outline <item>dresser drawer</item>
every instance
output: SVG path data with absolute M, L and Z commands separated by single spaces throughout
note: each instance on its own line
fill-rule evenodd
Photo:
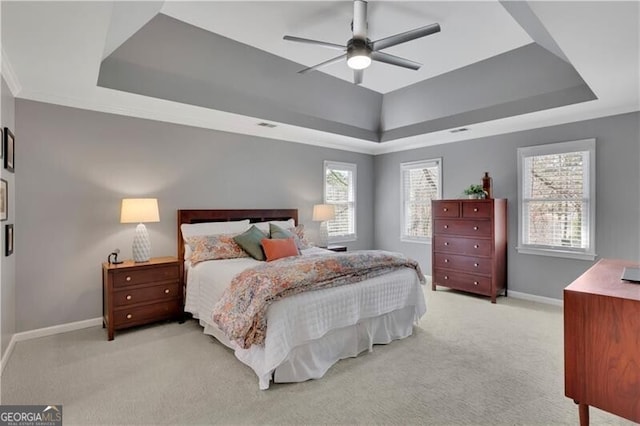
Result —
M 486 258 L 469 256 L 465 256 L 442 253 L 435 253 L 433 263 L 435 268 L 459 270 L 486 275 L 491 275 L 492 269 L 492 262 L 490 258 Z
M 481 236 L 490 236 L 492 232 L 492 225 L 490 220 L 472 220 L 434 219 L 434 233 L 439 234 L 467 235 L 472 236 L 480 235 Z
M 114 311 L 114 327 L 119 328 L 131 326 L 179 316 L 181 313 L 182 305 L 181 300 L 177 299 L 142 306 L 120 309 Z
M 179 264 L 165 266 L 141 269 L 114 271 L 113 274 L 113 283 L 114 287 L 123 287 L 141 284 L 175 280 L 179 280 Z
M 433 278 L 435 284 L 459 290 L 471 292 L 486 295 L 491 295 L 491 278 L 469 274 L 439 269 L 435 269 L 435 273 Z
M 179 297 L 180 284 L 177 282 L 164 285 L 158 285 L 133 289 L 116 291 L 113 296 L 113 302 L 115 308 L 128 305 L 154 301 L 159 300 Z
M 443 252 L 468 255 L 477 256 L 491 256 L 492 252 L 492 244 L 491 240 L 487 239 L 457 237 L 442 235 L 433 237 L 433 248 L 434 252 Z
M 460 217 L 460 206 L 459 202 L 451 201 L 438 201 L 433 203 L 433 217 Z
M 492 216 L 493 206 L 492 202 L 482 202 L 479 201 L 475 202 L 464 202 L 462 205 L 462 218 L 489 218 Z

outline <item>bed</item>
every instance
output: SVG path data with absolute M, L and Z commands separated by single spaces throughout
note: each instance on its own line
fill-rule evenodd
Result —
M 185 310 L 202 325 L 204 333 L 212 336 L 232 350 L 237 358 L 256 372 L 260 390 L 268 389 L 270 383 L 298 382 L 322 377 L 331 366 L 341 359 L 355 357 L 363 351 L 372 350 L 374 344 L 384 344 L 411 336 L 414 324 L 427 312 L 421 280 L 414 269 L 403 268 L 356 283 L 297 294 L 272 302 L 266 313 L 267 329 L 263 343 L 245 348 L 227 336 L 213 320 L 214 305 L 220 300 L 233 277 L 240 272 L 261 263 L 250 257 L 204 261 L 193 265 L 189 260 L 189 248 L 183 237 L 183 225 L 187 224 L 189 230 L 215 226 L 238 231 L 242 219 L 251 224 L 269 222 L 281 224 L 299 222 L 297 209 L 246 210 L 178 210 L 178 257 L 183 260 L 181 273 L 185 296 Z M 315 256 L 322 253 L 329 257 L 343 255 L 315 247 L 301 250 L 301 256 Z

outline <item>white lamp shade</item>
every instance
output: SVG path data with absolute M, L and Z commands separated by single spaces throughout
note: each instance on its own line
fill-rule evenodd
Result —
M 129 223 L 158 222 L 160 221 L 159 216 L 158 203 L 156 198 L 134 198 L 126 199 L 122 199 L 120 223 Z
M 320 222 L 332 220 L 335 218 L 335 209 L 334 205 L 326 204 L 318 204 L 314 205 L 312 218 L 313 221 L 320 221 Z

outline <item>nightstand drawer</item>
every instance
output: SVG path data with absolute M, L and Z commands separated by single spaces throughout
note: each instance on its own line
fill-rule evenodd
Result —
M 123 306 L 147 302 L 158 300 L 175 298 L 179 297 L 180 284 L 177 282 L 164 285 L 159 285 L 147 287 L 116 291 L 113 296 L 114 307 L 117 308 Z
M 169 301 L 157 303 L 131 308 L 125 308 L 114 311 L 114 322 L 115 328 L 127 327 L 133 325 L 146 323 L 179 316 L 181 313 L 181 300 L 169 300 Z
M 113 283 L 114 287 L 123 287 L 141 284 L 175 280 L 179 280 L 179 265 L 174 265 L 149 268 L 144 268 L 128 270 L 116 271 L 113 274 Z

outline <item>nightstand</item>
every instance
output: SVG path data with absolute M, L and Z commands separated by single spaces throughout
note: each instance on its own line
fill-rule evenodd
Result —
M 347 251 L 347 247 L 346 246 L 336 245 L 330 245 L 326 248 L 329 250 L 336 252 L 345 252 Z
M 178 259 L 174 257 L 151 258 L 148 262 L 136 263 L 131 260 L 125 261 L 121 264 L 102 263 L 103 279 L 103 325 L 108 331 L 108 340 L 114 340 L 114 331 L 149 323 L 174 318 L 178 319 L 182 317 L 183 300 L 180 285 L 180 265 Z

